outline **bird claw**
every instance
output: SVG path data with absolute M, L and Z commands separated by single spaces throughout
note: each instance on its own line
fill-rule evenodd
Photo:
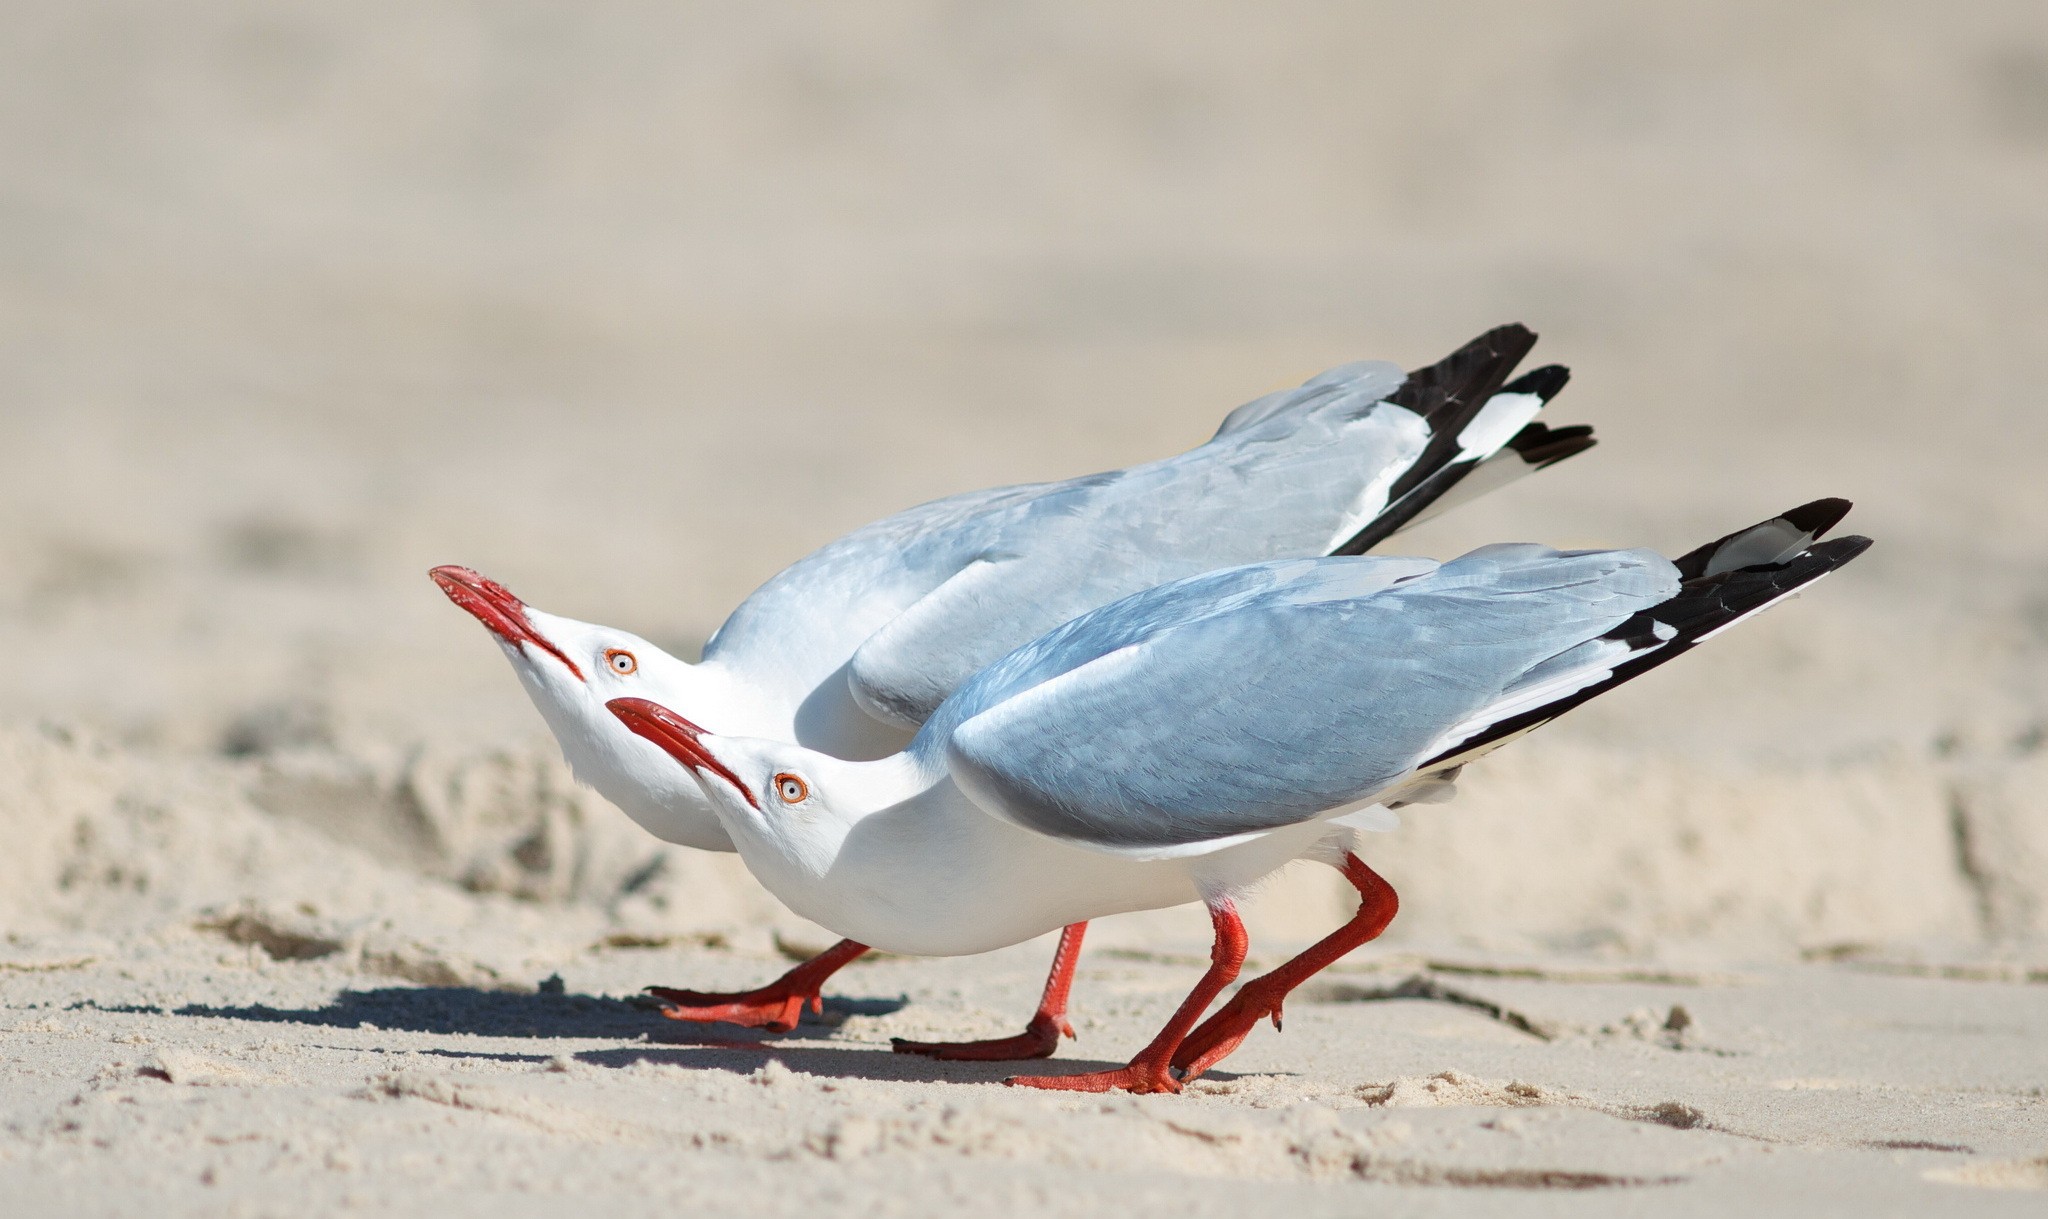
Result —
M 814 1013 L 822 1010 L 822 995 L 817 991 L 802 991 L 779 985 L 772 985 L 748 992 L 712 993 L 648 986 L 647 991 L 663 1001 L 662 1014 L 669 1019 L 699 1023 L 718 1022 L 782 1033 L 794 1031 L 807 1004 Z
M 1173 1055 L 1172 1065 L 1182 1071 L 1183 1080 L 1193 1080 L 1234 1051 L 1250 1034 L 1262 1018 L 1270 1018 L 1276 1030 L 1282 1027 L 1282 995 L 1267 999 L 1255 982 L 1246 985 L 1226 1004 L 1187 1036 Z
M 944 1060 L 985 1061 L 1010 1061 L 1050 1057 L 1056 1050 L 1062 1035 L 1071 1039 L 1075 1034 L 1067 1021 L 1042 1014 L 1034 1017 L 1023 1033 L 1005 1038 L 963 1042 L 921 1042 L 892 1037 L 892 1051 L 899 1053 L 916 1054 Z
M 1111 1070 L 1064 1076 L 1015 1076 L 1002 1081 L 1008 1086 L 1090 1093 L 1121 1091 L 1137 1093 L 1179 1093 L 1182 1089 L 1182 1081 L 1176 1078 L 1170 1065 L 1163 1063 L 1133 1062 L 1127 1066 Z

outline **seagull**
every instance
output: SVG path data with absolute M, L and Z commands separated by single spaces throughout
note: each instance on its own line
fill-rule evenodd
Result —
M 1593 447 L 1591 427 L 1548 428 L 1534 417 L 1568 382 L 1567 369 L 1550 365 L 1509 380 L 1537 336 L 1512 323 L 1486 332 L 1436 364 L 1410 374 L 1387 362 L 1352 362 L 1235 409 L 1205 445 L 1166 460 L 1061 482 L 981 490 L 919 506 L 862 528 L 794 563 L 746 599 L 706 643 L 700 663 L 686 663 L 631 633 L 544 613 L 473 570 L 447 565 L 430 573 L 447 595 L 494 634 L 577 774 L 659 839 L 706 850 L 735 848 L 698 784 L 604 710 L 607 700 L 628 695 L 654 700 L 722 733 L 795 743 L 845 759 L 893 755 L 963 681 L 1005 653 L 1084 612 L 1146 588 L 1214 569 L 1278 557 L 1357 554 L 1454 504 Z M 791 1030 L 806 1003 L 817 1011 L 824 979 L 866 949 L 845 941 L 758 991 L 718 994 L 653 987 L 672 1017 Z M 1084 925 L 1065 931 L 1041 1007 L 1023 1036 L 963 1045 L 905 1043 L 904 1050 L 953 1057 L 1022 1057 L 1050 1055 L 1064 1033 L 1066 996 Z
M 785 742 L 721 736 L 650 700 L 622 696 L 607 704 L 620 721 L 697 778 L 750 870 L 790 909 L 860 943 L 914 956 L 978 954 L 1093 918 L 1202 900 L 1215 930 L 1210 967 L 1161 1032 L 1123 1068 L 1083 1075 L 1014 1077 L 1012 1084 L 1080 1091 L 1174 1092 L 1231 1052 L 1300 982 L 1383 930 L 1399 905 L 1392 888 L 1358 857 L 1360 831 L 1391 828 L 1393 807 L 1448 799 L 1461 767 L 1584 702 L 1687 651 L 1850 561 L 1870 544 L 1860 536 L 1815 543 L 1849 508 L 1845 500 L 1818 500 L 1669 561 L 1648 550 L 1560 551 L 1529 543 L 1488 546 L 1446 563 L 1420 558 L 1343 557 L 1270 561 L 1187 578 L 1139 593 L 1074 619 L 983 669 L 943 703 L 902 753 L 854 762 Z M 1242 990 L 1207 1022 L 1196 1022 L 1240 970 L 1248 944 L 1235 904 L 1260 879 L 1303 857 L 1336 866 L 1361 893 L 1358 913 L 1343 928 Z

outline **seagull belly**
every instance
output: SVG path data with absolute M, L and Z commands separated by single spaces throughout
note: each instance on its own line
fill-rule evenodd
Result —
M 794 911 L 842 935 L 879 949 L 913 955 L 969 955 L 1016 944 L 1076 922 L 1122 913 L 1169 907 L 1243 889 L 1309 851 L 1329 830 L 1318 823 L 1289 827 L 1223 850 L 1195 857 L 1133 860 L 1026 831 L 970 808 L 942 816 L 907 805 L 859 821 L 823 872 L 794 876 L 786 860 L 755 872 Z

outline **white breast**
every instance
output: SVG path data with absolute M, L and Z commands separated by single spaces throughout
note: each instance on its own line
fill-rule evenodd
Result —
M 739 837 L 739 850 L 754 874 L 793 911 L 842 935 L 882 950 L 915 955 L 969 955 L 1008 946 L 1077 922 L 1119 913 L 1170 907 L 1248 885 L 1307 852 L 1329 829 L 1320 823 L 1288 827 L 1229 849 L 1187 858 L 1138 861 L 1068 844 L 1005 823 L 975 808 L 950 782 L 942 782 L 919 797 L 861 819 L 829 858 L 806 863 L 748 833 Z

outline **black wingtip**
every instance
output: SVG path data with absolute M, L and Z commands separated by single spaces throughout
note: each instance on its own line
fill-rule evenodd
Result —
M 1432 365 L 1411 371 L 1404 383 L 1385 399 L 1391 403 L 1411 409 L 1431 420 L 1454 417 L 1460 421 L 1490 400 L 1537 341 L 1536 333 L 1518 322 L 1492 328 Z
M 1456 743 L 1416 768 L 1419 774 L 1453 761 L 1466 761 L 1522 732 L 1542 724 L 1627 681 L 1674 658 L 1852 561 L 1871 546 L 1872 540 L 1855 534 L 1811 545 L 1782 563 L 1741 568 L 1685 581 L 1675 597 L 1631 616 L 1602 637 L 1625 644 L 1636 652 L 1610 667 L 1605 676 L 1546 704 L 1524 709 L 1486 726 L 1481 732 Z
M 1598 444 L 1590 425 L 1572 425 L 1554 429 L 1537 421 L 1527 425 L 1509 441 L 1507 447 L 1513 450 L 1530 466 L 1541 469 L 1586 451 Z
M 1454 355 L 1475 356 L 1506 361 L 1501 373 L 1503 380 L 1534 347 L 1540 336 L 1525 325 L 1517 322 L 1496 326 L 1470 342 Z
M 1838 567 L 1859 556 L 1873 545 L 1873 539 L 1862 535 L 1845 535 L 1816 545 L 1810 548 L 1808 553 L 1823 556 L 1832 560 L 1832 565 Z
M 1564 365 L 1548 365 L 1530 371 L 1503 386 L 1501 393 L 1535 394 L 1547 403 L 1566 386 L 1570 378 L 1570 370 Z
M 1463 431 L 1498 394 L 1537 340 L 1536 333 L 1518 322 L 1494 327 L 1432 365 L 1410 372 L 1403 383 L 1382 401 L 1414 412 L 1428 422 L 1430 438 L 1422 451 L 1388 488 L 1386 508 L 1360 532 L 1329 552 L 1334 555 L 1360 555 L 1404 526 L 1453 487 L 1481 459 L 1463 459 Z M 1533 371 L 1526 380 L 1553 393 L 1569 376 L 1563 368 L 1554 366 Z M 1574 439 L 1543 459 L 1545 465 L 1584 450 L 1591 443 Z
M 1490 345 L 1498 349 L 1504 349 L 1514 344 L 1525 348 L 1533 346 L 1539 336 L 1523 323 L 1513 322 L 1495 327 L 1481 336 L 1481 341 L 1488 341 Z
M 1806 537 L 1808 545 L 1841 521 L 1851 508 L 1850 501 L 1838 498 L 1826 498 L 1809 502 L 1697 548 L 1674 560 L 1682 579 L 1691 580 L 1736 566 L 1746 566 L 1765 561 L 1753 548 L 1759 541 L 1783 543 L 1783 534 L 1774 534 L 1770 528 L 1782 521 Z
M 1845 499 L 1831 497 L 1815 500 L 1780 514 L 1781 518 L 1789 522 L 1802 531 L 1817 538 L 1839 523 L 1851 511 L 1852 503 Z

